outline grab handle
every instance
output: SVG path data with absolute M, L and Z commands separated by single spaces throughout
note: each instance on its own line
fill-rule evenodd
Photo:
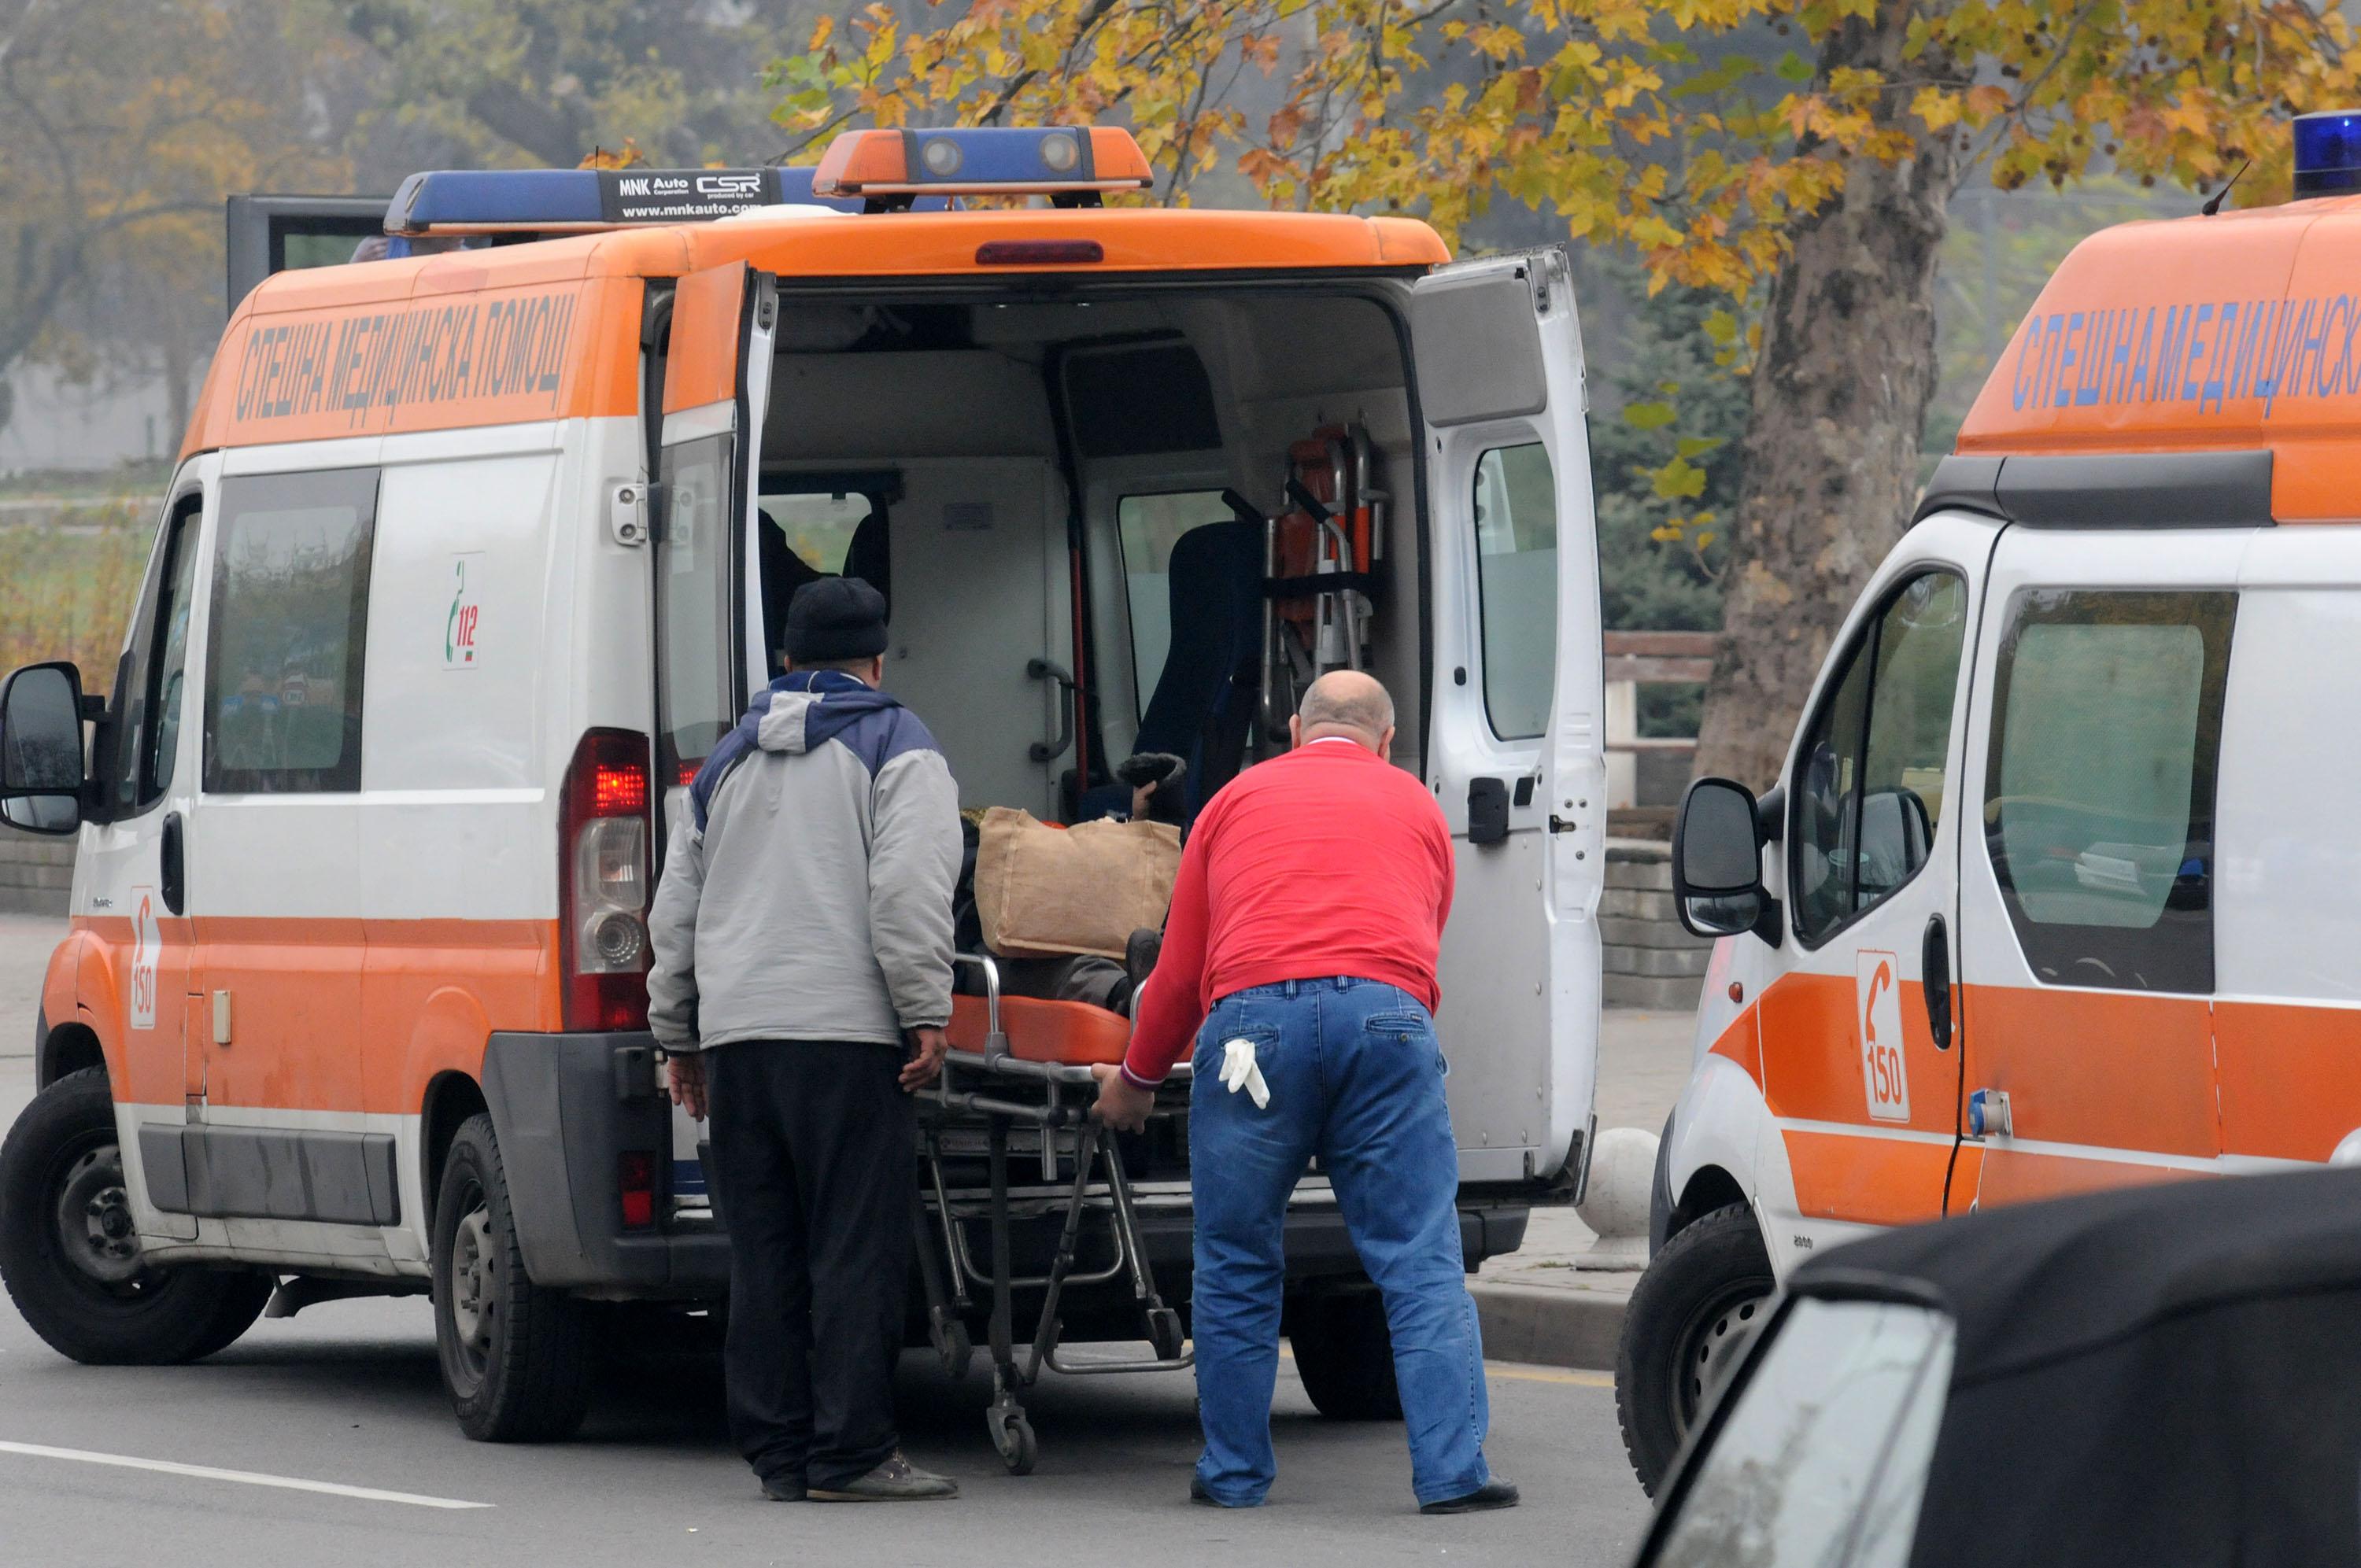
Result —
M 1027 662 L 1027 673 L 1029 679 L 1053 681 L 1060 689 L 1063 698 L 1060 705 L 1060 726 L 1052 740 L 1032 742 L 1028 754 L 1034 762 L 1046 762 L 1061 755 L 1071 746 L 1074 736 L 1074 699 L 1078 693 L 1078 686 L 1071 673 L 1050 661 L 1037 657 Z

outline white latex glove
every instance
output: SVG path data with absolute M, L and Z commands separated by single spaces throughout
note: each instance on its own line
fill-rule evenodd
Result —
M 1268 1107 L 1270 1092 L 1256 1061 L 1256 1048 L 1253 1041 L 1243 1038 L 1233 1038 L 1224 1043 L 1223 1062 L 1218 1076 L 1223 1084 L 1233 1093 L 1245 1090 L 1258 1110 Z

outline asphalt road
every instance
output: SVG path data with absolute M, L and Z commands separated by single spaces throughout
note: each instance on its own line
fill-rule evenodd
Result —
M 584 1435 L 557 1447 L 498 1447 L 470 1443 L 457 1433 L 440 1389 L 426 1306 L 414 1299 L 335 1302 L 255 1329 L 205 1364 L 166 1369 L 80 1368 L 52 1352 L 0 1300 L 0 1568 L 94 1568 L 168 1559 L 179 1568 L 262 1568 L 274 1564 L 755 1564 L 821 1562 L 972 1568 L 1062 1563 L 1356 1563 L 1439 1561 L 1614 1567 L 1629 1561 L 1647 1512 L 1619 1444 L 1608 1378 L 1598 1374 L 1496 1365 L 1491 1376 L 1494 1466 L 1525 1488 L 1525 1506 L 1503 1514 L 1426 1519 L 1414 1512 L 1400 1426 L 1329 1423 L 1317 1417 L 1285 1363 L 1274 1416 L 1282 1472 L 1269 1506 L 1253 1512 L 1214 1512 L 1184 1500 L 1197 1440 L 1189 1376 L 1048 1380 L 1029 1399 L 1043 1453 L 1033 1476 L 1007 1477 L 984 1435 L 989 1375 L 953 1384 L 923 1356 L 906 1358 L 899 1385 L 907 1448 L 917 1461 L 960 1476 L 965 1494 L 956 1503 L 888 1508 L 765 1504 L 726 1440 L 715 1359 L 681 1345 L 625 1346 Z M 0 1126 L 11 1122 L 30 1091 L 29 1017 L 54 922 L 0 918 Z M 244 1479 L 103 1463 L 97 1457 L 244 1473 Z

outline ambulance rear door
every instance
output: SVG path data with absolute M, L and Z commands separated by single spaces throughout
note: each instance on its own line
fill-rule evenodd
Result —
M 1417 396 L 1424 428 L 1433 634 L 1425 773 L 1452 828 L 1457 871 L 1456 902 L 1442 944 L 1440 1030 L 1450 1069 L 1448 1091 L 1464 1183 L 1578 1183 L 1591 1142 L 1602 964 L 1597 914 L 1602 887 L 1605 807 L 1600 618 L 1582 349 L 1569 269 L 1562 251 L 1554 248 L 1444 267 L 1414 284 L 1410 313 Z
M 763 673 L 758 582 L 750 571 L 760 438 L 772 360 L 771 336 L 776 311 L 774 281 L 740 261 L 686 275 L 675 286 L 665 345 L 657 480 L 650 511 L 654 585 L 656 672 L 654 757 L 660 813 L 653 855 L 659 873 L 672 825 L 687 806 L 686 784 L 742 712 Z M 673 1192 L 679 1208 L 707 1207 L 697 1124 L 675 1112 Z

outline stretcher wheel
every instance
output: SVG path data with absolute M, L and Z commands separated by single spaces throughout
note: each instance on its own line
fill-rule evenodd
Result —
M 1168 1361 L 1178 1359 L 1182 1350 L 1184 1335 L 1178 1311 L 1166 1306 L 1148 1310 L 1146 1316 L 1148 1340 L 1158 1359 Z
M 973 1352 L 972 1337 L 964 1322 L 954 1320 L 939 1327 L 934 1333 L 934 1345 L 946 1373 L 953 1379 L 963 1379 L 968 1374 Z
M 1031 1474 L 1038 1461 L 1038 1439 L 1024 1411 L 994 1409 L 990 1414 L 994 1442 L 1010 1474 L 1020 1476 Z

